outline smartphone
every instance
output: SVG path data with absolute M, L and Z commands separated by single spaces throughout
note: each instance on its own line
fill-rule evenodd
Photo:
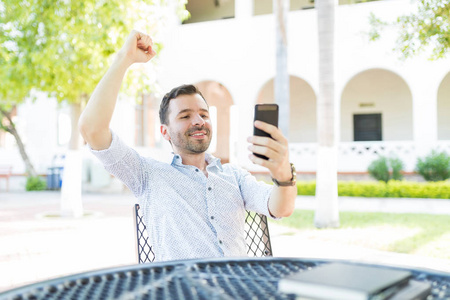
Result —
M 278 123 L 279 109 L 277 104 L 257 104 L 256 106 L 255 104 L 255 108 L 254 121 L 259 120 L 268 123 L 277 127 L 278 127 Z M 269 134 L 255 127 L 254 128 L 254 135 L 256 136 L 271 137 Z M 268 158 L 266 156 L 254 153 L 255 156 L 262 158 L 267 160 Z

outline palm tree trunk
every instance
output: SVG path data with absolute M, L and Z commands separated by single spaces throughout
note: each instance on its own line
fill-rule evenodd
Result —
M 318 146 L 318 156 L 316 186 L 316 199 L 317 205 L 315 215 L 315 226 L 320 228 L 331 227 L 339 227 L 339 221 L 338 199 L 337 186 L 337 150 L 335 136 L 335 91 L 334 48 L 335 8 L 337 4 L 337 0 L 317 0 L 316 4 L 318 24 L 319 54 L 319 91 L 317 107 Z
M 66 154 L 64 165 L 64 171 L 61 192 L 61 215 L 65 217 L 81 217 L 83 213 L 81 193 L 82 188 L 81 185 L 82 157 L 79 144 L 80 142 L 80 135 L 77 124 L 81 113 L 81 104 L 72 103 L 71 106 L 71 138 L 69 144 L 69 148 Z
M 289 10 L 289 0 L 273 0 L 273 4 L 276 26 L 276 74 L 274 82 L 274 93 L 275 101 L 279 106 L 279 127 L 285 136 L 288 137 L 289 131 L 289 106 L 290 102 L 289 85 L 289 76 L 287 66 L 287 18 Z
M 37 173 L 25 149 L 25 147 L 13 121 L 12 122 L 11 114 L 12 110 L 8 111 L 0 106 L 0 116 L 4 117 L 8 120 L 7 124 L 3 124 L 1 121 L 2 118 L 0 118 L 0 128 L 9 133 L 13 135 L 16 141 L 21 156 L 25 165 L 27 175 L 32 177 L 36 177 Z

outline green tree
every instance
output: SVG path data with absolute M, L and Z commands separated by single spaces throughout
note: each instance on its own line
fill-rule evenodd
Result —
M 50 97 L 54 97 L 60 102 L 65 101 L 71 105 L 72 130 L 69 149 L 76 151 L 79 147 L 79 134 L 76 126 L 83 105 L 107 69 L 111 55 L 117 51 L 130 31 L 137 26 L 154 36 L 168 16 L 176 13 L 182 17 L 186 17 L 185 0 L 180 0 L 175 2 L 160 0 L 149 1 L 141 0 L 110 0 L 106 1 L 90 0 L 77 1 L 57 0 L 2 0 L 0 4 L 0 57 L 1 61 L 0 76 L 2 83 L 0 90 L 1 103 L 16 104 L 22 102 L 32 90 L 47 92 Z M 73 173 L 69 164 L 70 156 L 66 156 L 65 177 Z M 64 180 L 63 185 L 63 194 L 65 184 L 74 184 L 79 181 L 75 176 L 74 180 Z M 141 86 L 133 86 L 133 91 L 144 91 L 144 80 Z M 69 194 L 81 194 L 81 186 L 75 191 L 71 190 Z M 132 73 L 136 77 L 143 75 L 139 70 Z M 80 161 L 70 165 L 77 166 L 82 165 Z M 171 10 L 166 8 L 171 4 Z
M 406 58 L 419 54 L 427 50 L 431 50 L 430 59 L 435 59 L 444 58 L 450 51 L 450 2 L 447 0 L 418 0 L 416 12 L 398 17 L 395 22 L 389 23 L 383 21 L 373 14 L 369 17 L 372 28 L 369 34 L 372 41 L 380 38 L 381 34 L 381 30 L 387 26 L 391 26 L 397 28 L 399 33 L 395 50 L 400 52 Z

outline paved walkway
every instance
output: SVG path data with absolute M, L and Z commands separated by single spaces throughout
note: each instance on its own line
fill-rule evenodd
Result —
M 339 197 L 339 211 L 380 212 L 405 213 L 441 214 L 450 215 L 450 199 L 429 199 L 407 198 L 371 198 L 349 197 Z M 315 196 L 299 196 L 296 203 L 296 208 L 315 210 Z
M 97 269 L 136 263 L 133 232 L 132 207 L 135 200 L 130 193 L 88 193 L 83 195 L 83 205 L 86 216 L 80 219 L 63 219 L 56 217 L 59 208 L 60 192 L 19 192 L 17 193 L 0 193 L 0 291 L 36 281 Z M 313 234 L 307 234 L 271 223 L 270 228 L 274 254 L 281 257 L 305 257 L 346 259 L 385 264 L 414 266 L 439 270 L 450 271 L 450 260 L 445 260 L 373 250 L 359 246 L 351 246 L 332 239 L 319 239 Z M 340 201 L 340 210 L 399 212 L 415 212 L 435 214 L 450 214 L 450 200 L 438 200 L 358 198 L 342 197 Z M 314 209 L 314 197 L 299 197 L 296 206 L 303 209 Z

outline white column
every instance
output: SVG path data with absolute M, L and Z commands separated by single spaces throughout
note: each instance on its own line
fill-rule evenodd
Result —
M 256 0 L 236 0 L 235 3 L 235 19 L 247 19 L 252 17 L 253 16 L 254 6 L 254 1 Z
M 61 217 L 74 217 L 78 218 L 83 216 L 83 209 L 82 205 L 81 192 L 82 188 L 81 185 L 81 173 L 82 159 L 81 150 L 68 150 L 66 154 L 64 166 L 64 172 L 62 177 L 61 200 L 60 206 L 61 212 Z
M 416 84 L 412 87 L 413 109 L 413 137 L 417 148 L 416 152 L 418 156 L 423 156 L 429 153 L 436 146 L 437 140 L 437 92 L 438 87 L 433 83 L 429 83 L 422 81 L 421 84 Z
M 280 117 L 278 126 L 285 136 L 289 138 L 290 108 L 289 109 L 290 101 L 290 92 L 288 66 L 288 44 L 287 37 L 288 35 L 287 30 L 289 7 L 290 4 L 288 0 L 273 0 L 273 5 L 274 17 L 276 25 L 275 27 L 276 47 L 276 74 L 274 84 L 274 95 L 275 101 L 279 106 L 279 113 Z

